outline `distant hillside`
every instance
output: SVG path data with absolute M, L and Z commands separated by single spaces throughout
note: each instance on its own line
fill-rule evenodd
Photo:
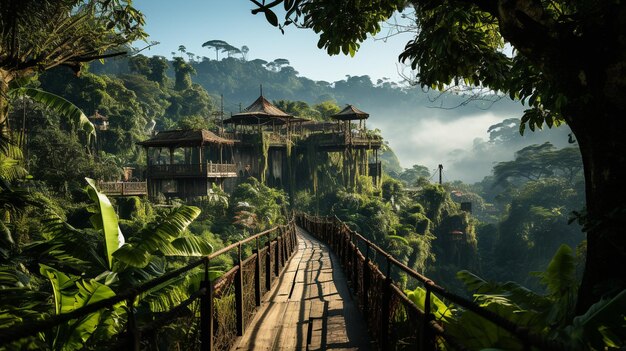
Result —
M 489 141 L 488 128 L 505 120 L 520 117 L 524 107 L 506 98 L 494 103 L 490 98 L 469 102 L 467 96 L 426 92 L 421 88 L 380 80 L 372 82 L 369 76 L 350 76 L 334 82 L 316 81 L 298 75 L 296 68 L 289 66 L 287 59 L 280 59 L 270 62 L 258 59 L 246 61 L 238 58 L 224 58 L 218 61 L 206 59 L 200 62 L 188 62 L 195 70 L 192 80 L 204 87 L 215 100 L 215 106 L 219 106 L 220 93 L 224 98 L 224 109 L 227 115 L 246 107 L 259 96 L 259 86 L 263 85 L 263 93 L 269 100 L 295 100 L 313 104 L 334 99 L 339 106 L 351 103 L 371 114 L 367 124 L 370 128 L 378 128 L 398 157 L 403 167 L 419 164 L 432 168 L 441 163 L 445 164 L 449 180 L 477 181 L 490 173 L 493 162 L 512 160 L 514 151 L 526 145 L 550 141 L 559 148 L 565 146 L 569 129 L 563 128 L 535 133 L 528 132 L 523 138 L 516 133 L 506 144 L 495 145 Z M 105 64 L 93 63 L 90 70 L 95 73 L 112 74 L 129 74 L 128 58 L 108 59 Z M 170 61 L 168 75 L 173 78 L 174 74 Z

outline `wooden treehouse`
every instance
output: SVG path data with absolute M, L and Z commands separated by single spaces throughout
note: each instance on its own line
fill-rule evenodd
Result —
M 236 162 L 244 166 L 244 176 L 253 176 L 260 179 L 267 179 L 269 185 L 284 187 L 289 176 L 288 172 L 287 159 L 294 144 L 295 131 L 298 125 L 308 120 L 290 115 L 281 110 L 270 102 L 262 95 L 243 111 L 230 117 L 223 122 L 230 127 L 231 132 L 224 134 L 236 140 L 234 155 Z
M 366 131 L 365 121 L 370 115 L 351 105 L 332 117 L 334 122 L 313 121 L 292 116 L 279 109 L 262 95 L 243 111 L 225 120 L 224 124 L 230 127 L 228 132 L 223 135 L 235 140 L 234 159 L 244 167 L 246 176 L 253 176 L 266 181 L 268 185 L 286 188 L 292 182 L 288 180 L 294 176 L 295 156 L 307 153 L 311 148 L 316 152 L 326 153 L 335 152 L 344 152 L 345 169 L 351 174 L 369 175 L 373 178 L 374 184 L 378 184 L 381 176 L 381 168 L 377 152 L 382 145 L 382 139 Z M 373 164 L 368 161 L 367 150 L 374 150 Z M 346 181 L 353 178 L 347 176 Z
M 160 132 L 148 140 L 138 143 L 146 149 L 147 159 L 146 177 L 147 181 L 148 195 L 153 197 L 160 193 L 169 197 L 189 198 L 199 196 L 205 196 L 209 194 L 213 184 L 222 187 L 225 179 L 238 177 L 237 166 L 233 160 L 233 140 L 222 138 L 207 130 L 173 130 Z
M 305 122 L 300 125 L 303 143 L 313 144 L 318 152 L 342 152 L 344 156 L 344 168 L 351 173 L 370 176 L 375 184 L 379 184 L 382 173 L 381 162 L 378 161 L 378 151 L 382 145 L 382 138 L 366 130 L 366 121 L 369 117 L 368 113 L 364 112 L 352 105 L 348 105 L 337 114 L 330 116 L 335 122 Z M 373 150 L 373 156 L 371 160 L 366 153 Z M 348 173 L 346 180 L 351 178 Z

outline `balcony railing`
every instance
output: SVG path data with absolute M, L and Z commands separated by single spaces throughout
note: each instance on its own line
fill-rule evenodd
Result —
M 209 162 L 204 164 L 176 164 L 150 165 L 148 168 L 148 174 L 150 177 L 163 178 L 190 177 L 237 177 L 237 166 L 234 164 L 222 164 Z
M 101 192 L 107 195 L 114 196 L 122 196 L 143 195 L 147 195 L 147 182 L 136 182 L 99 182 L 98 186 Z
M 341 132 L 327 132 L 323 133 L 312 133 L 308 136 L 315 139 L 320 146 L 338 146 L 355 145 L 380 147 L 382 143 L 382 139 L 380 136 L 370 135 L 364 132 L 353 132 L 349 133 Z
M 207 177 L 237 177 L 237 164 L 223 164 L 207 163 L 206 172 L 207 170 Z

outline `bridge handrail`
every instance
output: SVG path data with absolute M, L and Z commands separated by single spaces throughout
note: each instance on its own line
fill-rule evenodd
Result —
M 297 218 L 303 218 L 308 221 L 338 225 L 348 233 L 346 238 L 353 244 L 357 253 L 362 255 L 369 263 L 368 252 L 364 255 L 359 249 L 357 240 L 363 241 L 368 251 L 372 249 L 386 259 L 387 265 L 387 273 L 383 275 L 390 281 L 390 268 L 392 264 L 422 283 L 426 291 L 425 304 L 426 310 L 430 310 L 430 296 L 432 292 L 439 294 L 452 302 L 473 312 L 507 331 L 519 339 L 527 350 L 531 346 L 546 350 L 567 350 L 569 349 L 560 343 L 543 337 L 532 332 L 527 328 L 519 325 L 493 312 L 486 309 L 463 297 L 447 291 L 427 277 L 409 267 L 357 232 L 353 230 L 336 216 L 329 217 L 311 216 L 304 213 L 298 213 Z M 460 349 L 464 347 L 447 335 L 441 325 L 435 321 L 432 315 L 427 314 L 423 326 L 442 336 Z M 337 232 L 332 235 L 344 235 L 346 234 Z M 406 301 L 416 307 L 411 301 Z
M 276 250 L 276 261 L 273 261 L 275 267 L 284 267 L 286 261 L 295 250 L 295 235 L 294 218 L 288 224 L 274 227 L 239 241 L 172 271 L 128 289 L 112 297 L 95 302 L 67 313 L 58 314 L 42 320 L 32 321 L 6 329 L 0 330 L 0 346 L 28 337 L 33 336 L 40 332 L 53 328 L 71 320 L 88 315 L 99 310 L 112 307 L 120 302 L 127 301 L 132 305 L 139 294 L 146 292 L 195 268 L 204 264 L 204 279 L 200 289 L 192 293 L 188 299 L 177 306 L 172 307 L 169 312 L 189 304 L 194 300 L 208 295 L 212 296 L 212 292 L 221 281 L 234 274 L 241 271 L 242 265 L 249 260 L 255 258 L 260 262 L 259 251 L 259 239 L 267 236 L 268 257 L 273 254 L 269 251 L 272 246 L 276 246 L 277 250 L 282 251 L 280 256 Z M 213 281 L 209 279 L 209 269 L 211 260 L 231 251 L 238 248 L 238 262 L 227 272 Z M 258 250 L 244 261 L 241 257 L 241 246 L 256 240 Z M 201 339 L 201 350 L 211 350 L 213 341 L 205 335 Z M 243 334 L 243 316 L 238 315 L 238 330 L 239 335 Z M 139 327 L 134 331 L 128 331 L 133 338 L 138 338 Z M 271 238 L 271 233 L 278 232 L 273 241 Z M 258 295 L 256 299 L 257 306 L 261 303 Z M 134 343 L 136 350 L 139 344 L 136 339 Z M 267 291 L 271 282 L 266 281 Z M 129 320 L 126 325 L 135 325 Z M 212 309 L 208 316 L 213 316 Z M 261 284 L 255 280 L 255 285 Z M 201 321 L 207 318 L 201 317 Z M 237 306 L 238 310 L 243 307 Z M 278 242 L 282 240 L 282 245 Z M 238 311 L 241 315 L 242 311 Z

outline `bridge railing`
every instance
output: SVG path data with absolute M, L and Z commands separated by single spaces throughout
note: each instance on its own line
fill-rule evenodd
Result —
M 424 313 L 431 310 L 431 296 L 436 295 L 482 317 L 518 338 L 523 349 L 537 348 L 543 350 L 566 350 L 562 345 L 532 333 L 527 328 L 518 325 L 494 313 L 479 306 L 466 298 L 450 293 L 426 277 L 397 260 L 378 246 L 350 228 L 336 217 L 317 217 L 299 213 L 296 217 L 296 223 L 327 244 L 336 253 L 358 299 L 360 308 L 367 322 L 372 337 L 383 350 L 407 349 L 436 350 L 441 345 L 445 345 L 445 349 L 465 350 L 461 340 L 456 340 L 449 335 L 432 313 Z M 392 271 L 399 271 L 419 282 L 426 292 L 422 310 L 412 302 L 393 279 Z
M 225 247 L 209 255 L 106 299 L 95 302 L 70 312 L 0 330 L 0 349 L 21 349 L 14 342 L 27 338 L 29 345 L 41 344 L 41 334 L 90 315 L 99 311 L 111 311 L 122 303 L 126 311 L 125 315 L 118 315 L 124 325 L 121 331 L 96 346 L 88 339 L 89 347 L 98 349 L 153 350 L 160 349 L 161 335 L 174 327 L 183 330 L 177 345 L 168 344 L 166 349 L 205 350 L 228 350 L 232 348 L 237 336 L 241 336 L 249 325 L 264 295 L 271 289 L 272 285 L 283 272 L 287 262 L 297 247 L 295 225 L 293 221 L 287 225 L 275 227 Z M 191 292 L 186 300 L 166 311 L 152 312 L 138 311 L 139 303 L 151 293 L 163 288 L 183 276 L 196 273 L 203 276 L 199 288 Z M 229 255 L 234 258 L 235 264 L 231 269 L 212 281 L 210 272 L 221 255 Z M 245 252 L 253 253 L 244 258 Z

